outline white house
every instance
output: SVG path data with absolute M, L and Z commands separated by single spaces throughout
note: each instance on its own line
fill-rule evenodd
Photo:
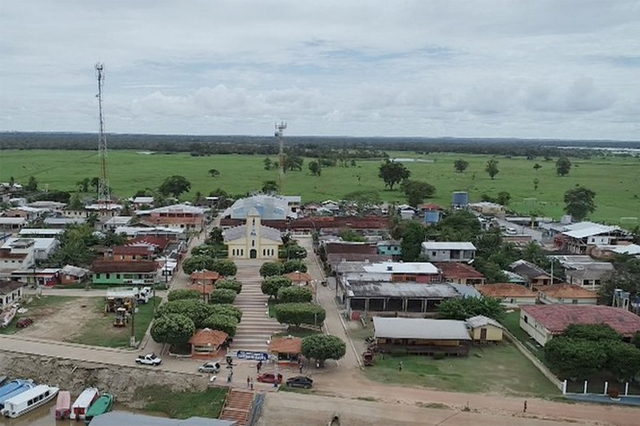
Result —
M 4 231 L 13 233 L 17 233 L 21 229 L 28 223 L 27 219 L 23 217 L 0 217 L 0 231 Z
M 539 301 L 544 304 L 564 304 L 597 305 L 598 295 L 594 292 L 577 285 L 563 283 L 538 287 L 539 293 Z
M 47 260 L 57 249 L 60 245 L 60 241 L 55 238 L 31 238 L 27 239 L 23 238 L 10 238 L 2 245 L 2 249 L 11 249 L 15 245 L 22 246 L 20 245 L 25 244 L 25 240 L 29 240 L 33 242 L 33 251 L 35 260 L 40 261 Z
M 23 284 L 16 281 L 12 281 L 2 280 L 0 283 L 0 308 L 8 306 L 18 301 L 22 298 L 23 292 Z
M 34 241 L 30 239 L 17 239 L 10 245 L 4 244 L 0 249 L 0 276 L 10 277 L 12 271 L 16 270 L 27 269 L 34 263 L 35 253 Z
M 450 261 L 455 262 L 467 262 L 473 260 L 475 256 L 476 248 L 471 242 L 423 242 L 422 245 L 421 254 L 431 261 L 446 262 Z

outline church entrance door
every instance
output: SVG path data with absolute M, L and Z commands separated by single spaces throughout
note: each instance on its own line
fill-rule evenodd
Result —
M 250 258 L 252 259 L 256 259 L 257 257 L 257 250 L 255 249 L 251 249 L 249 255 L 250 253 Z

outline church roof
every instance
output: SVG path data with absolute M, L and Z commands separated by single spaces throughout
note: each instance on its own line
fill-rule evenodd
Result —
M 247 237 L 246 236 L 247 226 L 245 225 L 241 225 L 236 227 L 230 228 L 224 231 L 224 241 L 225 243 Z M 277 243 L 282 244 L 281 232 L 277 229 L 265 226 L 261 226 L 260 233 L 261 231 L 261 238 L 264 239 L 279 242 Z
M 225 212 L 224 216 L 229 216 L 233 219 L 246 219 L 252 212 L 255 209 L 260 217 L 264 220 L 286 219 L 289 214 L 289 209 L 287 201 L 283 198 L 274 196 L 260 194 L 238 200 Z

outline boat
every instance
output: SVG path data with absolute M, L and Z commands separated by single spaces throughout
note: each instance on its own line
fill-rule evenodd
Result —
M 14 306 L 13 306 L 0 313 L 0 327 L 5 328 L 10 324 L 15 317 L 17 312 L 18 308 Z
M 30 389 L 6 400 L 3 408 L 0 413 L 5 417 L 16 418 L 34 409 L 46 404 L 54 398 L 58 392 L 59 388 L 46 385 L 38 385 Z
M 99 416 L 107 412 L 111 411 L 113 404 L 114 399 L 112 395 L 108 393 L 103 393 L 90 407 L 86 413 L 85 418 L 86 424 L 89 424 L 94 417 Z
M 6 400 L 20 394 L 36 386 L 31 380 L 13 380 L 8 383 L 0 388 L 0 409 L 2 409 Z
M 71 396 L 69 391 L 60 391 L 57 398 L 55 416 L 56 420 L 64 420 L 68 418 L 70 414 L 71 408 Z
M 0 385 L 2 385 L 7 381 L 8 377 L 6 375 L 2 375 L 1 377 L 0 375 Z
M 85 413 L 93 403 L 99 397 L 99 392 L 97 388 L 87 388 L 80 394 L 73 404 L 71 408 L 71 412 L 69 418 L 73 420 L 81 420 L 85 418 Z

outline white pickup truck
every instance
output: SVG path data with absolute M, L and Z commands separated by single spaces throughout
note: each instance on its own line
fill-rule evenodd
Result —
M 142 356 L 138 356 L 135 361 L 137 364 L 157 366 L 161 364 L 162 360 L 162 359 L 158 357 L 154 354 L 149 354 Z

